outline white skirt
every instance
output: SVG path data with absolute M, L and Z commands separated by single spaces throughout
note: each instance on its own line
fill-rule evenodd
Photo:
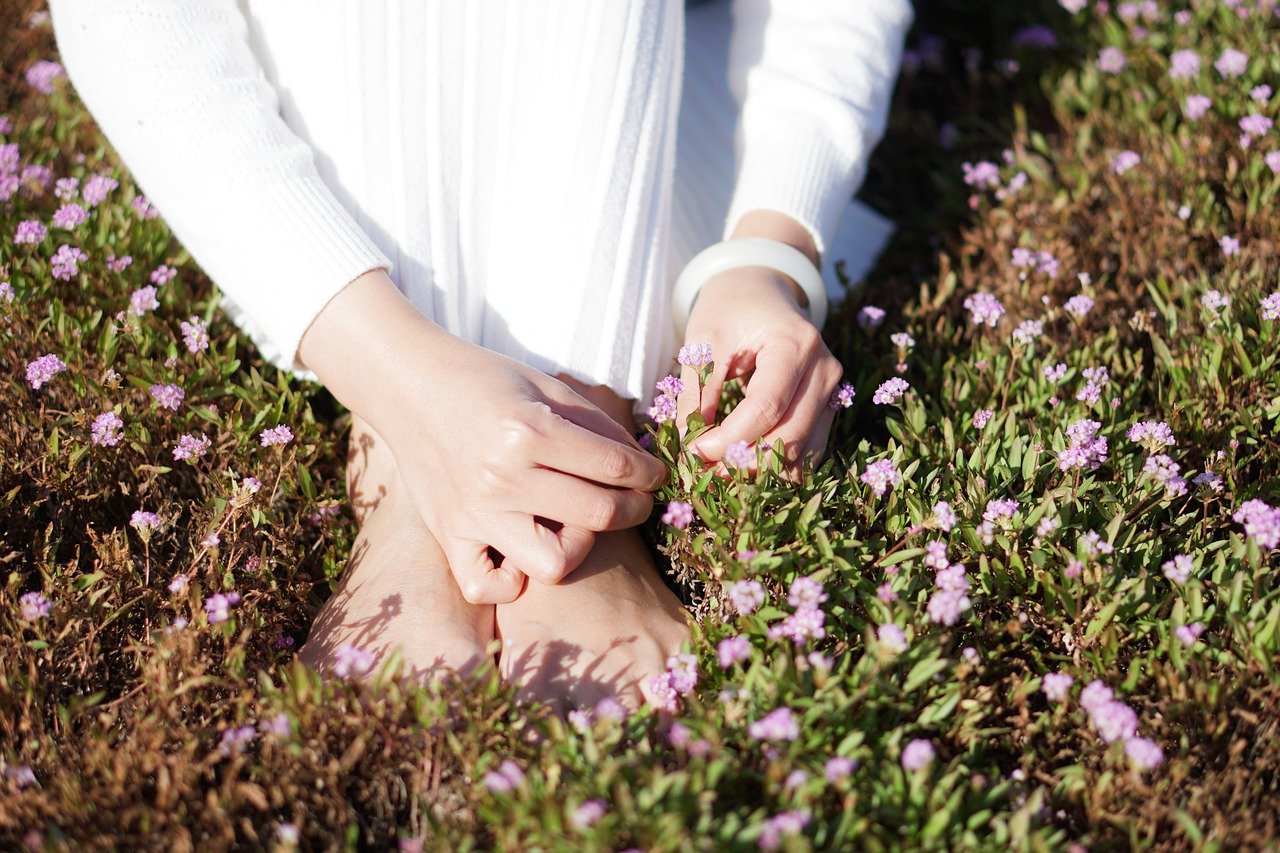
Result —
M 656 379 L 669 368 L 676 347 L 668 298 L 679 269 L 698 251 L 722 238 L 734 180 L 738 105 L 726 85 L 731 3 L 719 1 L 685 10 L 682 0 L 623 0 L 575 5 L 575 14 L 546 14 L 557 0 L 522 0 L 500 27 L 480 26 L 472 3 L 457 3 L 351 4 L 347 21 L 300 39 L 295 24 L 310 0 L 245 0 L 251 45 L 279 95 L 283 120 L 314 149 L 320 175 L 392 263 L 392 278 L 413 304 L 448 331 L 550 373 L 563 372 L 644 404 Z M 833 263 L 844 259 L 847 274 L 860 279 L 889 234 L 888 222 L 853 203 L 823 262 L 831 296 L 840 299 Z M 538 22 L 555 21 L 545 32 L 530 32 L 522 16 L 532 6 Z

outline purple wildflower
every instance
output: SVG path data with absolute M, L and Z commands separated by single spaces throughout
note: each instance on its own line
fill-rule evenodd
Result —
M 1047 699 L 1053 702 L 1060 702 L 1067 698 L 1069 690 L 1074 681 L 1071 675 L 1060 672 L 1052 672 L 1047 674 L 1042 678 L 1041 689 Z
M 1253 538 L 1260 549 L 1268 551 L 1280 545 L 1280 508 L 1274 508 L 1259 499 L 1253 499 L 1243 503 L 1233 515 L 1233 520 L 1242 525 L 1247 535 Z
M 335 650 L 332 667 L 333 673 L 340 678 L 359 678 L 369 673 L 373 668 L 375 661 L 373 653 L 360 647 L 350 644 L 342 644 Z
M 860 476 L 861 481 L 869 485 L 876 496 L 882 496 L 891 488 L 900 483 L 902 477 L 890 459 L 882 459 L 868 465 L 866 469 Z
M 697 342 L 687 344 L 681 347 L 676 358 L 679 364 L 697 369 L 702 368 L 712 363 L 712 353 L 711 344 L 706 342 Z
M 810 576 L 795 579 L 790 586 L 788 597 L 788 603 L 796 609 L 817 607 L 829 599 L 823 588 L 821 582 Z
M 32 219 L 19 222 L 13 240 L 13 244 L 38 244 L 46 238 L 48 232 L 46 227 L 40 221 Z
M 1114 47 L 1106 47 L 1100 51 L 1097 62 L 1097 68 L 1105 73 L 1118 74 L 1129 64 L 1124 52 Z
M 193 434 L 185 434 L 181 436 L 177 444 L 173 449 L 173 458 L 177 461 L 192 461 L 204 456 L 211 444 L 210 439 L 202 433 L 198 438 Z
M 1180 585 L 1186 582 L 1193 569 L 1192 559 L 1186 555 L 1178 554 L 1162 565 L 1162 572 L 1173 583 Z
M 850 383 L 846 382 L 842 382 L 838 388 L 832 395 L 828 404 L 830 409 L 835 410 L 851 407 L 856 393 L 855 387 Z
M 751 646 L 746 637 L 740 634 L 721 640 L 717 646 L 717 655 L 719 663 L 722 668 L 727 669 L 737 663 L 749 658 L 751 654 Z
M 161 264 L 154 269 L 150 274 L 149 279 L 152 284 L 159 286 L 163 285 L 173 280 L 177 274 L 177 270 L 169 265 Z
M 963 307 L 970 312 L 971 322 L 978 326 L 985 325 L 991 327 L 995 327 L 1005 312 L 1005 308 L 995 296 L 984 292 L 978 292 L 969 296 L 964 300 Z
M 724 463 L 731 468 L 742 469 L 747 469 L 756 463 L 757 454 L 753 445 L 745 441 L 736 441 L 726 447 L 723 457 Z
M 78 263 L 87 260 L 88 256 L 79 248 L 64 244 L 59 247 L 50 261 L 52 276 L 57 280 L 68 281 L 78 274 Z
M 748 730 L 749 736 L 758 741 L 785 741 L 798 739 L 799 733 L 799 724 L 795 717 L 794 712 L 788 707 L 783 706 L 772 711 L 762 718 L 750 724 Z
M 237 592 L 216 593 L 207 597 L 203 605 L 209 624 L 216 624 L 227 621 L 230 614 L 230 609 L 239 603 L 240 597 Z M 341 652 L 341 648 L 337 651 Z
M 94 445 L 115 447 L 122 439 L 123 420 L 113 411 L 107 411 L 100 414 L 94 419 L 91 429 L 91 440 Z
M 294 437 L 290 428 L 286 425 L 282 424 L 270 429 L 264 429 L 259 435 L 261 447 L 276 446 L 283 446 L 289 443 Z
M 750 615 L 763 604 L 765 597 L 763 586 L 757 580 L 745 580 L 725 584 L 725 590 L 730 603 L 734 610 L 741 615 Z
M 177 411 L 185 397 L 185 392 L 180 386 L 173 384 L 151 384 L 149 391 L 159 408 L 166 408 L 172 411 Z
M 129 313 L 136 316 L 141 316 L 160 307 L 156 297 L 157 291 L 156 287 L 148 285 L 133 291 L 130 297 Z
M 1153 769 L 1162 763 L 1164 757 L 1162 749 L 1152 740 L 1141 737 L 1131 737 L 1125 740 L 1125 752 L 1135 767 L 1141 770 L 1148 770 Z
M 886 314 L 884 310 L 876 306 L 870 305 L 861 308 L 857 314 L 856 321 L 862 330 L 870 332 L 879 327 L 884 321 Z
M 507 759 L 502 762 L 496 770 L 486 773 L 482 780 L 484 785 L 490 792 L 499 794 L 508 793 L 522 786 L 525 780 L 525 775 L 523 771 L 514 761 Z
M 1259 308 L 1262 319 L 1266 320 L 1275 321 L 1280 320 L 1280 290 L 1265 296 L 1260 301 Z
M 906 650 L 908 645 L 905 633 L 901 627 L 892 623 L 884 623 L 877 628 L 877 639 L 881 646 L 894 653 L 900 653 Z
M 1180 50 L 1173 53 L 1170 58 L 1169 77 L 1176 79 L 1183 79 L 1195 76 L 1199 73 L 1201 66 L 1201 59 L 1195 51 L 1189 50 Z
M 936 756 L 936 751 L 931 742 L 925 739 L 913 739 L 906 745 L 902 751 L 900 759 L 902 767 L 909 772 L 922 770 L 932 763 Z
M 240 753 L 257 737 L 257 732 L 252 725 L 228 728 L 221 735 L 218 749 L 219 753 L 225 757 Z
M 772 851 L 779 849 L 782 845 L 784 836 L 794 836 L 801 833 L 810 820 L 809 814 L 802 811 L 794 810 L 780 813 L 765 821 L 762 827 L 758 840 L 758 844 L 761 850 Z
M 67 369 L 67 364 L 54 354 L 48 353 L 28 363 L 26 367 L 26 377 L 28 382 L 33 390 L 38 390 L 47 383 L 57 374 Z
M 19 600 L 19 611 L 22 619 L 29 622 L 33 622 L 48 616 L 51 611 L 52 604 L 48 598 L 38 591 L 32 591 L 22 595 Z
M 669 502 L 664 513 L 661 518 L 661 522 L 680 529 L 687 528 L 693 519 L 693 506 L 687 502 L 673 500 Z
M 1195 644 L 1203 633 L 1204 629 L 1204 625 L 1198 622 L 1178 626 L 1174 631 L 1174 635 L 1185 647 L 1189 647 Z
M 1208 110 L 1212 105 L 1212 101 L 1208 96 L 1197 94 L 1193 94 L 1188 96 L 1185 100 L 1183 106 L 1184 115 L 1188 120 L 1195 121 L 1203 117 Z
M 1247 54 L 1233 49 L 1226 49 L 1213 64 L 1221 76 L 1228 78 L 1235 78 L 1244 74 L 1247 69 L 1249 58 Z
M 110 192 L 120 186 L 116 180 L 107 175 L 95 174 L 85 182 L 82 192 L 82 198 L 89 207 L 94 207 L 104 201 Z
M 208 326 L 200 318 L 193 316 L 181 323 L 180 327 L 184 343 L 188 351 L 193 354 L 206 350 L 209 346 Z
M 971 607 L 971 601 L 963 591 L 938 589 L 932 593 L 926 607 L 929 618 L 931 622 L 948 626 L 954 626 L 961 615 Z
M 75 203 L 61 205 L 52 218 L 53 225 L 58 228 L 69 231 L 73 230 L 87 219 L 88 215 L 84 208 Z
M 1111 171 L 1117 175 L 1121 175 L 1140 164 L 1142 158 L 1137 153 L 1131 150 L 1125 150 L 1118 154 L 1113 160 L 1111 167 Z
M 1114 700 L 1110 700 L 1099 704 L 1089 709 L 1090 717 L 1101 738 L 1108 743 L 1133 737 L 1137 729 L 1137 715 L 1126 703 Z
M 1225 235 L 1219 239 L 1219 244 L 1224 255 L 1230 257 L 1239 254 L 1241 245 L 1239 239 L 1230 235 Z
M 896 403 L 910 387 L 907 381 L 898 377 L 894 377 L 881 384 L 873 395 L 873 404 L 884 405 Z
M 950 532 L 955 525 L 957 520 L 956 515 L 950 504 L 944 501 L 938 501 L 932 509 L 932 519 L 934 524 L 939 528 L 946 532 Z
M 607 807 L 605 801 L 600 799 L 592 799 L 581 804 L 575 809 L 570 817 L 571 825 L 580 830 L 590 828 L 607 814 Z
M 975 164 L 961 163 L 964 176 L 963 181 L 971 187 L 979 190 L 996 188 L 1000 186 L 999 166 L 989 161 L 981 161 Z
M 29 67 L 24 75 L 26 83 L 40 93 L 47 95 L 53 92 L 54 82 L 65 74 L 63 66 L 58 62 L 47 60 L 40 60 Z
M 986 427 L 993 415 L 993 411 L 989 409 L 983 409 L 973 415 L 972 424 L 976 430 L 981 431 Z

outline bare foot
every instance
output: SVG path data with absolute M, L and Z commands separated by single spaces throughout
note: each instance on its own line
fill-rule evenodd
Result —
M 612 697 L 634 709 L 648 698 L 648 680 L 665 669 L 665 662 L 690 636 L 683 606 L 663 582 L 637 530 L 601 534 L 584 564 L 555 586 L 529 581 L 523 594 L 513 602 L 497 606 L 497 627 L 503 644 L 498 666 L 504 679 L 519 683 L 521 696 L 544 701 L 563 713 L 576 708 L 592 708 L 601 698 Z
M 610 696 L 634 708 L 646 699 L 650 677 L 663 671 L 666 661 L 690 636 L 685 610 L 663 581 L 637 529 L 599 534 L 585 562 L 556 586 L 530 580 L 520 598 L 496 609 L 497 630 L 503 644 L 498 665 L 505 680 L 517 682 L 524 698 L 536 698 L 562 711 L 593 706 L 601 699 Z M 561 374 L 559 378 L 631 430 L 630 406 L 604 387 L 588 387 Z
M 356 647 L 380 659 L 399 647 L 406 672 L 425 679 L 452 670 L 464 674 L 486 660 L 486 646 L 495 638 L 494 607 L 467 603 L 452 576 L 444 554 L 420 518 L 385 443 L 367 424 L 353 416 L 347 479 L 348 495 L 361 528 L 339 587 L 321 610 L 299 655 L 304 662 L 316 668 L 331 668 L 342 659 L 337 651 L 344 646 Z

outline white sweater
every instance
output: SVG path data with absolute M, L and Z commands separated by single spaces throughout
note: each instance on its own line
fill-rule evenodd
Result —
M 911 8 L 905 0 L 728 0 L 686 10 L 681 0 L 226 0 L 51 0 L 51 9 L 62 58 L 75 87 L 122 158 L 182 243 L 224 293 L 224 307 L 275 365 L 304 372 L 295 351 L 309 323 L 341 288 L 369 268 L 385 267 L 413 303 L 448 330 L 552 372 L 561 370 L 641 399 L 674 345 L 667 303 L 674 272 L 697 250 L 731 233 L 740 215 L 755 208 L 783 211 L 807 226 L 827 262 L 872 148 L 881 134 Z

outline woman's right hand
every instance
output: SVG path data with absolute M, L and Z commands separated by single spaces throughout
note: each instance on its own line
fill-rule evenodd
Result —
M 627 528 L 643 522 L 652 507 L 652 492 L 667 478 L 666 466 L 641 448 L 614 420 L 560 381 L 515 360 L 461 340 L 432 323 L 408 303 L 383 271 L 377 270 L 360 277 L 331 300 L 304 335 L 298 355 L 339 400 L 366 419 L 388 443 L 422 518 L 443 548 L 464 597 L 475 603 L 505 603 L 519 596 L 527 576 L 546 583 L 556 583 L 581 563 L 593 546 L 595 532 Z

